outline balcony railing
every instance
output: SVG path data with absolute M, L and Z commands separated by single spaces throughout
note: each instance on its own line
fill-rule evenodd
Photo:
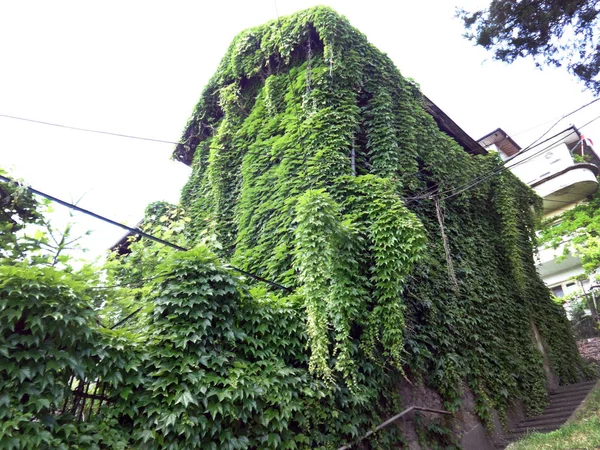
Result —
M 552 173 L 530 185 L 544 200 L 544 212 L 546 213 L 565 208 L 570 204 L 576 203 L 584 199 L 595 192 L 599 186 L 596 177 L 599 171 L 596 165 L 588 163 L 575 163 L 555 173 Z

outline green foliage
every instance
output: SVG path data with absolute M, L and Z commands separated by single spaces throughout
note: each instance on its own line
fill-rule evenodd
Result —
M 26 184 L 9 182 L 2 182 L 0 186 L 0 264 L 9 264 L 25 262 L 31 265 L 57 267 L 73 272 L 71 251 L 79 249 L 79 242 L 84 236 L 89 235 L 89 231 L 80 236 L 73 236 L 73 222 L 69 221 L 62 230 L 57 229 L 48 218 L 48 214 L 54 211 L 49 200 L 36 198 L 27 188 Z M 85 276 L 90 276 L 89 265 L 80 261 L 81 272 L 87 272 Z M 6 175 L 5 171 L 0 167 L 0 175 Z M 70 212 L 71 219 L 74 213 Z
M 38 225 L 42 223 L 42 216 L 38 210 L 39 204 L 32 194 L 27 190 L 25 186 L 2 182 L 0 185 L 0 259 L 3 261 L 14 261 L 22 259 L 27 252 L 32 248 L 31 243 L 24 242 L 19 237 L 27 225 L 35 224 Z M 7 172 L 0 168 L 0 175 L 8 176 Z
M 458 286 L 448 275 L 446 256 L 434 202 L 414 195 L 453 188 L 500 165 L 495 157 L 472 157 L 440 129 L 425 109 L 419 89 L 345 20 L 327 8 L 317 7 L 243 33 L 234 40 L 194 113 L 178 156 L 189 161 L 194 146 L 191 178 L 182 193 L 182 206 L 151 205 L 143 229 L 193 250 L 182 253 L 132 238 L 128 256 L 109 263 L 107 286 L 81 286 L 52 269 L 13 268 L 4 278 L 1 314 L 10 319 L 1 331 L 22 346 L 9 351 L 0 375 L 16 394 L 8 393 L 10 420 L 29 421 L 54 446 L 157 449 L 218 448 L 333 448 L 352 442 L 405 406 L 397 393 L 402 376 L 423 382 L 441 394 L 448 409 L 458 408 L 463 384 L 475 391 L 479 416 L 491 418 L 491 407 L 501 412 L 517 398 L 533 411 L 545 404 L 545 382 L 541 356 L 533 339 L 532 324 L 538 328 L 553 368 L 563 383 L 575 380 L 582 368 L 561 307 L 553 304 L 534 267 L 534 207 L 540 203 L 530 190 L 507 173 L 451 199 L 439 199 Z M 44 429 L 33 399 L 20 404 L 31 378 L 18 370 L 21 347 L 31 352 L 27 361 L 34 369 L 56 342 L 65 355 L 64 364 L 57 369 L 63 378 L 75 369 L 79 377 L 106 382 L 112 402 L 97 422 L 75 425 L 67 437 L 63 427 Z M 272 292 L 237 277 L 202 243 L 240 268 L 291 287 L 292 293 Z M 364 445 L 370 448 L 390 448 L 403 442 L 398 430 L 390 426 Z M 35 383 L 56 393 L 46 411 L 70 393 L 63 382 L 49 383 L 37 367 Z M 426 440 L 450 445 L 448 424 L 424 424 Z M 141 305 L 140 313 L 119 331 L 98 330 L 97 320 L 113 323 Z M 19 320 L 43 324 L 42 331 L 13 334 Z M 71 335 L 55 324 L 54 310 L 66 315 L 75 325 Z M 6 439 L 13 439 L 22 428 L 7 427 Z M 114 281 L 124 287 L 104 293 Z M 90 307 L 103 299 L 98 314 Z M 23 307 L 33 308 L 23 320 Z
M 598 77 L 600 70 L 600 55 L 597 50 L 599 42 L 598 28 L 600 11 L 595 0 L 545 0 L 536 2 L 492 0 L 487 8 L 473 12 L 459 10 L 458 14 L 468 31 L 466 36 L 485 49 L 493 51 L 495 59 L 510 63 L 519 58 L 531 56 L 539 67 L 543 64 L 559 67 L 565 65 L 571 73 L 597 94 L 600 92 L 600 81 Z
M 92 327 L 95 316 L 90 299 L 85 293 L 86 286 L 82 283 L 74 282 L 64 273 L 51 268 L 38 268 L 17 264 L 10 266 L 0 266 L 0 406 L 0 447 L 8 449 L 41 449 L 98 448 L 101 442 L 112 448 L 124 448 L 122 438 L 111 420 L 94 424 L 79 424 L 68 414 L 62 413 L 63 403 L 71 397 L 71 388 L 67 382 L 73 374 L 80 379 L 102 375 L 109 380 L 108 371 L 102 371 L 99 360 L 107 343 Z M 111 366 L 104 366 L 114 375 L 118 368 L 116 361 L 111 359 Z
M 552 217 L 543 224 L 540 237 L 540 243 L 555 249 L 562 245 L 564 246 L 564 253 L 579 257 L 587 275 L 594 273 L 600 266 L 600 236 L 598 232 L 600 228 L 600 193 L 596 192 L 588 201 L 564 212 L 558 216 Z
M 438 418 L 432 421 L 426 422 L 424 420 L 422 414 L 416 412 L 414 421 L 416 430 L 419 440 L 419 444 L 425 448 L 430 448 L 433 450 L 457 450 L 461 448 L 453 432 L 451 421 L 446 418 L 442 419 Z
M 356 376 L 363 388 L 353 394 L 342 385 L 329 387 L 309 375 L 302 308 L 295 296 L 282 299 L 261 289 L 246 293 L 237 279 L 221 266 L 216 257 L 203 247 L 189 252 L 175 254 L 161 267 L 162 279 L 149 300 L 154 304 L 143 372 L 146 376 L 140 388 L 130 397 L 133 438 L 141 448 L 187 448 L 193 441 L 195 448 L 328 448 L 343 439 L 354 440 L 360 431 L 377 424 L 382 410 L 372 403 L 378 398 L 381 382 L 371 378 L 381 370 L 370 365 L 357 369 Z
M 141 239 L 139 235 L 129 234 L 110 254 L 103 268 L 105 276 L 104 286 L 99 286 L 97 292 L 104 295 L 103 307 L 100 312 L 103 322 L 108 325 L 119 322 L 141 306 L 148 308 L 148 303 L 144 300 L 156 285 L 152 282 L 161 276 L 157 274 L 157 268 L 173 254 L 179 250 L 148 239 Z M 181 207 L 163 202 L 156 202 L 147 206 L 144 219 L 138 226 L 146 233 L 184 248 L 188 245 L 189 241 L 184 231 L 186 226 L 190 221 Z M 147 325 L 142 314 L 127 323 L 128 327 L 139 328 Z M 208 236 L 204 242 L 211 242 Z M 111 289 L 115 286 L 123 289 Z
M 449 279 L 439 223 L 432 200 L 410 200 L 417 194 L 453 188 L 500 166 L 497 157 L 473 157 L 442 132 L 424 107 L 422 96 L 415 84 L 401 76 L 389 59 L 368 43 L 363 36 L 328 8 L 316 7 L 242 33 L 234 41 L 203 94 L 185 132 L 185 139 L 197 144 L 192 163 L 192 175 L 182 194 L 182 204 L 192 219 L 188 228 L 192 235 L 202 229 L 214 230 L 224 243 L 223 255 L 241 268 L 297 289 L 306 310 L 310 369 L 329 383 L 348 383 L 354 389 L 361 390 L 353 372 L 369 359 L 407 377 L 421 378 L 443 395 L 448 408 L 457 408 L 463 381 L 478 394 L 478 409 L 484 419 L 494 407 L 501 412 L 517 397 L 533 411 L 544 406 L 545 383 L 541 355 L 533 341 L 532 322 L 538 327 L 554 370 L 564 382 L 574 381 L 582 368 L 563 312 L 553 304 L 534 267 L 536 213 L 541 199 L 509 173 L 503 173 L 452 199 L 439 201 L 444 212 L 444 228 L 459 287 Z M 192 148 L 178 147 L 175 157 L 190 161 Z

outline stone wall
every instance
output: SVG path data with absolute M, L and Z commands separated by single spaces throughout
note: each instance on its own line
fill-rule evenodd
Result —
M 502 439 L 507 430 L 515 426 L 524 416 L 523 406 L 519 400 L 506 412 L 506 428 L 502 427 L 498 414 L 493 410 L 492 417 L 492 427 L 487 429 L 475 412 L 475 395 L 464 385 L 460 406 L 455 415 L 450 420 L 445 420 L 445 416 L 434 413 L 423 412 L 411 413 L 398 420 L 395 425 L 401 429 L 405 442 L 404 448 L 410 450 L 427 450 L 431 448 L 421 440 L 419 435 L 428 424 L 441 419 L 445 426 L 449 426 L 455 440 L 463 450 L 495 450 L 495 443 Z M 402 404 L 398 406 L 398 411 L 411 406 L 421 406 L 440 410 L 444 410 L 443 402 L 439 394 L 433 390 L 421 385 L 403 382 L 399 388 Z
M 594 338 L 583 339 L 578 341 L 577 344 L 580 353 L 583 358 L 587 360 L 594 360 L 600 363 L 600 337 L 592 337 Z

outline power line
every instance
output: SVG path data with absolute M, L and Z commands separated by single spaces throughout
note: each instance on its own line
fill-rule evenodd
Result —
M 110 327 L 109 329 L 113 330 L 121 325 L 126 322 L 141 311 L 144 307 L 144 306 L 138 308 L 128 315 Z
M 583 128 L 588 125 L 599 119 L 600 119 L 600 116 L 598 116 L 596 117 L 583 125 L 577 128 L 579 129 Z
M 492 177 L 526 162 L 534 158 L 545 151 L 552 147 L 560 141 L 555 141 L 547 146 L 510 166 L 506 165 L 503 165 L 481 176 L 471 180 L 470 184 L 462 186 L 458 188 L 460 190 L 454 192 L 450 195 L 446 196 L 446 200 L 452 198 L 482 183 Z M 452 192 L 452 188 L 446 191 L 439 194 L 442 195 Z M 558 134 L 559 136 L 562 132 Z
M 61 205 L 123 229 L 137 235 L 180 251 L 188 251 L 189 249 L 180 246 L 147 233 L 139 229 L 133 228 L 126 225 L 70 203 L 26 185 L 27 190 L 32 193 L 41 196 Z M 291 292 L 291 289 L 273 281 L 264 278 L 233 266 L 229 265 L 232 270 L 254 279 L 268 284 L 274 287 Z M 19 185 L 19 183 L 7 177 L 0 175 L 0 181 Z
M 107 290 L 119 288 L 124 286 L 141 285 L 149 281 L 151 281 L 155 279 L 163 277 L 163 275 L 159 275 L 152 277 L 130 282 L 116 284 L 105 286 L 94 286 L 89 289 L 96 290 Z M 136 287 L 141 287 L 139 286 L 133 286 Z
M 445 198 L 451 198 L 465 191 L 474 187 L 495 175 L 525 162 L 536 156 L 545 150 L 553 146 L 556 142 L 512 165 L 508 167 L 507 163 L 519 156 L 548 141 L 566 132 L 568 128 L 540 142 L 556 125 L 565 118 L 587 107 L 600 100 L 599 97 L 565 114 L 541 135 L 524 149 L 505 161 L 502 166 L 482 174 L 478 176 L 458 187 L 448 189 L 442 192 L 438 192 L 437 195 L 452 194 Z M 408 199 L 410 201 L 426 198 L 434 193 L 431 188 L 424 190 L 420 193 Z M 588 125 L 592 122 L 600 117 L 598 117 L 580 127 L 580 129 Z
M 595 103 L 600 100 L 600 97 L 595 99 L 566 114 L 559 119 L 544 133 L 524 150 L 514 155 L 515 157 L 523 153 L 532 147 L 536 143 L 549 133 L 554 127 L 564 119 L 589 106 Z
M 487 172 L 485 172 L 468 181 L 457 187 L 447 189 L 441 192 L 436 193 L 436 195 L 443 195 L 464 188 L 479 180 L 484 181 L 488 179 L 489 177 L 508 169 L 516 166 L 534 157 L 548 148 L 553 146 L 556 142 L 547 147 L 510 166 L 505 165 L 509 160 L 506 161 L 500 166 Z M 417 193 L 415 196 L 405 199 L 409 202 L 425 199 L 433 195 L 438 186 L 436 185 Z M 530 150 L 551 140 L 559 136 L 569 129 L 566 129 L 527 149 Z M 450 196 L 453 197 L 455 193 Z M 461 190 L 459 193 L 464 191 Z
M 167 144 L 178 145 L 184 143 L 144 137 L 98 130 L 77 127 L 49 122 L 26 118 L 3 114 L 0 114 L 0 117 L 23 121 L 33 123 L 73 130 L 92 133 L 107 135 L 126 138 L 140 140 L 148 141 Z

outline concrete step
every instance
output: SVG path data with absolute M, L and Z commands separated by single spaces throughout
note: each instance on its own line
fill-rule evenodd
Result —
M 556 423 L 552 424 L 542 425 L 530 427 L 527 426 L 523 427 L 519 426 L 514 429 L 514 433 L 521 433 L 544 432 L 548 432 L 553 431 L 559 428 L 563 423 Z
M 537 424 L 543 422 L 552 421 L 552 420 L 565 422 L 569 418 L 573 411 L 568 411 L 563 411 L 555 413 L 541 415 L 539 416 L 529 417 L 520 422 L 519 425 L 528 425 Z
M 548 414 L 560 411 L 573 410 L 577 408 L 577 406 L 581 404 L 582 400 L 574 400 L 576 401 L 567 402 L 559 404 L 552 404 L 547 407 L 543 412 L 542 415 L 547 414 Z
M 551 408 L 553 408 L 557 406 L 570 405 L 575 405 L 581 403 L 585 398 L 585 396 L 581 397 L 578 397 L 564 398 L 560 400 L 556 400 L 550 403 L 546 406 L 546 409 Z
M 585 393 L 584 395 L 574 395 L 570 397 L 558 398 L 560 399 L 552 400 L 550 403 L 546 408 L 550 407 L 548 406 L 562 405 L 584 401 L 582 400 L 586 397 Z
M 567 399 L 578 398 L 582 399 L 586 397 L 589 392 L 589 390 L 584 390 L 586 391 L 571 392 L 565 393 L 558 396 L 552 396 L 548 397 L 548 399 L 551 403 L 559 401 L 562 401 Z
M 554 390 L 550 392 L 550 395 L 566 392 L 572 391 L 576 391 L 582 389 L 591 389 L 598 381 L 587 381 L 585 382 L 578 383 L 567 385 L 561 386 Z
M 586 397 L 592 388 L 596 385 L 596 381 L 584 382 L 560 387 L 549 394 L 548 398 L 550 402 L 542 413 L 537 416 L 525 417 L 515 428 L 511 430 L 504 436 L 494 443 L 495 448 L 503 449 L 511 443 L 520 439 L 526 435 L 535 432 L 545 433 L 553 431 L 559 428 L 564 424 Z
M 577 408 L 577 406 L 581 404 L 581 400 L 577 400 L 569 403 L 567 403 L 556 405 L 551 405 L 546 408 L 541 415 L 553 413 L 561 411 L 573 410 Z
M 559 393 L 549 395 L 548 398 L 550 401 L 555 400 L 566 398 L 574 396 L 585 396 L 590 390 L 590 389 L 586 387 L 580 390 L 571 391 L 567 391 Z
M 566 414 L 559 417 L 542 418 L 535 420 L 529 420 L 519 423 L 518 427 L 534 427 L 548 425 L 555 425 L 562 426 L 570 416 L 570 414 Z

